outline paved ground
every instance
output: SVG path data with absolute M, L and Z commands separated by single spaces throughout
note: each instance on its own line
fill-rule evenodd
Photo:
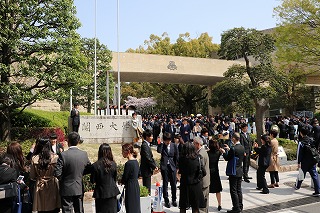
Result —
M 288 212 L 301 212 L 316 213 L 320 212 L 320 197 L 315 198 L 311 196 L 314 190 L 310 188 L 311 179 L 309 175 L 307 175 L 302 188 L 298 190 L 294 190 L 292 186 L 293 186 L 297 176 L 297 171 L 294 171 L 279 173 L 280 179 L 280 187 L 278 188 L 270 189 L 270 194 L 261 194 L 256 189 L 256 169 L 250 168 L 249 176 L 253 177 L 250 183 L 242 182 L 243 196 L 244 212 L 252 213 L 275 212 L 281 213 Z M 219 166 L 223 189 L 222 194 L 222 210 L 219 212 L 225 212 L 232 208 L 231 198 L 230 198 L 228 181 L 225 173 L 226 161 L 220 161 Z M 210 199 L 209 206 L 210 204 L 209 212 L 217 212 L 217 202 L 214 194 L 210 194 Z M 93 206 L 92 202 L 85 202 L 85 212 L 89 213 L 93 212 Z M 179 212 L 178 207 L 171 207 L 170 209 L 164 208 L 164 211 L 168 213 Z M 267 172 L 267 182 L 271 183 Z M 152 193 L 153 195 L 155 186 L 153 186 Z M 177 195 L 179 198 L 179 190 Z M 186 211 L 191 213 L 191 210 Z

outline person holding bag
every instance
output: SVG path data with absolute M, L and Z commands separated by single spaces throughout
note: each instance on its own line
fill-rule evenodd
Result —
M 0 212 L 3 213 L 12 213 L 12 210 L 14 202 L 17 196 L 16 179 L 17 181 L 18 173 L 16 169 L 15 170 L 16 164 L 15 166 L 15 161 L 12 155 L 4 153 L 0 158 L 0 191 L 2 196 L 0 196 L 0 208 L 1 206 Z
M 242 166 L 245 155 L 245 148 L 241 145 L 240 141 L 240 137 L 239 133 L 234 133 L 232 137 L 232 139 L 233 147 L 231 148 L 226 144 L 225 143 L 223 150 L 221 147 L 220 149 L 223 154 L 224 159 L 228 161 L 227 166 L 227 174 L 229 177 L 229 181 L 230 193 L 232 201 L 233 206 L 232 210 L 229 210 L 226 212 L 231 213 L 237 213 L 242 212 L 243 208 L 243 203 L 242 190 L 241 186 L 243 173 L 243 166 Z
M 265 173 L 270 163 L 270 159 L 272 148 L 271 150 L 270 143 L 270 137 L 267 135 L 262 135 L 261 137 L 261 141 L 262 145 L 260 148 L 256 142 L 254 144 L 254 148 L 255 152 L 259 155 L 258 160 L 257 180 L 257 190 L 263 190 L 259 193 L 265 194 L 269 194 L 269 191 L 265 177 Z

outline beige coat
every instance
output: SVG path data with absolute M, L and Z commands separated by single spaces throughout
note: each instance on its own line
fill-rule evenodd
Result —
M 30 174 L 30 178 L 35 181 L 36 181 L 34 190 L 33 211 L 51 211 L 57 208 L 61 208 L 60 200 L 58 179 L 53 176 L 54 170 L 58 159 L 58 155 L 52 153 L 51 157 L 51 161 L 48 167 L 48 170 L 39 170 L 39 156 L 37 155 L 32 157 L 31 167 Z
M 266 171 L 278 171 L 280 166 L 279 164 L 278 151 L 278 146 L 279 144 L 277 139 L 275 138 L 271 140 L 270 145 L 272 149 L 271 154 L 270 164 Z

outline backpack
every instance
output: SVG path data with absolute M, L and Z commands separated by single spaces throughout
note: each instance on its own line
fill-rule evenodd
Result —
M 309 143 L 305 143 L 304 146 L 304 153 L 307 157 L 308 155 L 311 156 L 312 160 L 312 164 L 315 164 L 320 162 L 320 158 L 318 150 L 317 151 L 316 147 L 313 146 Z

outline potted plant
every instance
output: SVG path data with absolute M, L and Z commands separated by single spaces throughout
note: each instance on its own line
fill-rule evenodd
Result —
M 147 187 L 143 186 L 140 186 L 140 202 L 141 212 L 147 212 L 151 213 L 151 196 L 149 196 L 149 192 Z

